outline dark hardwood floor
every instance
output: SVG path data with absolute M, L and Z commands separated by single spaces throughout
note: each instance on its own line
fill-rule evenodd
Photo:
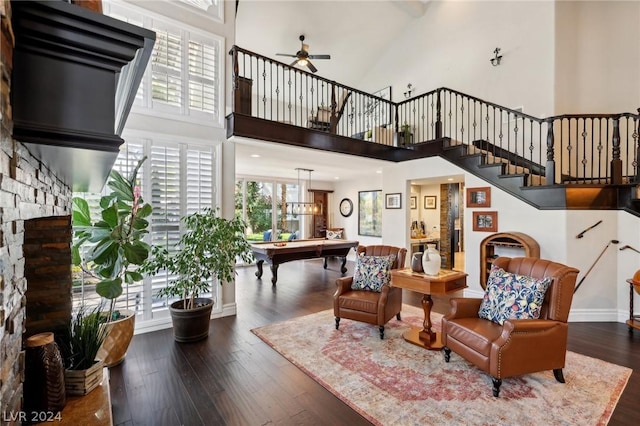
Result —
M 367 421 L 257 338 L 250 329 L 331 308 L 335 279 L 341 276 L 338 260 L 330 260 L 328 269 L 324 271 L 320 259 L 285 263 L 279 267 L 278 286 L 272 287 L 268 268 L 261 282 L 254 277 L 255 267 L 240 268 L 237 280 L 237 316 L 212 320 L 209 339 L 191 344 L 174 343 L 170 329 L 135 336 L 124 363 L 110 369 L 114 425 L 263 425 L 368 425 Z M 626 325 L 618 323 L 571 323 L 569 337 L 569 350 L 635 369 L 640 368 L 640 329 L 630 334 Z M 640 375 L 634 371 L 610 421 L 609 425 L 631 425 L 640 422 Z M 448 299 L 435 297 L 434 311 L 448 311 Z M 420 307 L 420 296 L 406 291 L 403 301 Z M 349 272 L 353 270 L 353 264 L 348 263 Z

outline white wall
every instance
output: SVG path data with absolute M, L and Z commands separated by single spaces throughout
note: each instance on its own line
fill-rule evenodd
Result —
M 381 244 L 383 239 L 379 237 L 363 236 L 358 234 L 358 191 L 378 190 L 382 190 L 382 174 L 371 172 L 362 178 L 355 180 L 341 181 L 334 183 L 334 191 L 330 200 L 331 212 L 328 220 L 331 227 L 343 227 L 345 230 L 344 238 L 358 241 L 362 245 L 368 245 Z M 349 198 L 352 202 L 354 207 L 353 212 L 349 217 L 343 217 L 339 211 L 339 203 L 344 198 Z M 349 258 L 354 259 L 355 257 L 354 253 L 350 252 Z M 383 236 L 384 234 L 384 214 L 383 216 Z
M 491 206 L 487 208 L 464 208 L 465 250 L 465 270 L 469 274 L 467 296 L 478 296 L 483 293 L 479 283 L 480 273 L 480 242 L 491 233 L 472 231 L 472 215 L 473 211 L 498 211 L 498 232 L 523 232 L 537 241 L 540 246 L 540 256 L 575 267 L 580 270 L 578 280 L 582 279 L 610 240 L 620 240 L 619 245 L 611 244 L 584 280 L 574 297 L 571 314 L 571 321 L 624 321 L 628 316 L 629 288 L 625 281 L 640 267 L 640 255 L 630 250 L 619 251 L 626 243 L 640 250 L 640 220 L 629 213 L 618 211 L 585 211 L 539 210 L 440 158 L 428 158 L 391 165 L 385 168 L 378 184 L 370 178 L 336 183 L 332 206 L 336 212 L 332 218 L 332 226 L 345 227 L 346 238 L 358 240 L 363 244 L 389 244 L 410 248 L 410 225 L 416 214 L 409 207 L 407 200 L 421 187 L 411 185 L 411 180 L 442 177 L 459 174 L 464 176 L 464 183 L 467 188 L 491 186 Z M 382 239 L 357 236 L 357 201 L 358 191 L 382 188 L 383 194 L 401 192 L 403 209 L 383 209 Z M 348 218 L 343 218 L 337 211 L 338 202 L 346 196 L 354 201 L 354 214 Z M 576 235 L 599 220 L 604 221 L 578 240 Z M 640 308 L 640 296 L 636 296 L 636 302 Z
M 404 100 L 403 94 L 408 83 L 413 83 L 415 96 L 444 86 L 508 107 L 524 106 L 524 112 L 538 116 L 551 113 L 553 109 L 554 33 L 554 1 L 513 2 L 501 1 L 433 1 L 428 3 L 426 13 L 406 27 L 405 31 L 397 38 L 392 48 L 381 53 L 377 64 L 372 67 L 359 86 L 364 90 L 375 90 L 391 85 L 394 102 Z M 503 58 L 501 66 L 493 67 L 489 61 L 496 47 L 500 47 Z
M 555 114 L 572 113 L 601 113 L 634 112 L 640 105 L 640 50 L 638 42 L 640 38 L 640 2 L 636 1 L 555 1 L 556 14 L 555 29 L 556 34 L 555 51 Z
M 540 117 L 564 113 L 634 112 L 640 105 L 640 48 L 640 2 L 594 1 L 548 1 L 506 2 L 439 1 L 428 3 L 425 15 L 410 24 L 389 49 L 380 53 L 379 60 L 364 77 L 359 87 L 370 91 L 392 85 L 393 101 L 401 101 L 408 82 L 413 84 L 415 95 L 445 86 L 508 107 L 522 107 L 525 113 Z M 629 287 L 626 282 L 640 266 L 640 255 L 630 250 L 618 251 L 625 243 L 640 249 L 640 219 L 622 211 L 550 211 L 538 210 L 492 187 L 492 210 L 498 211 L 499 231 L 520 231 L 532 236 L 540 244 L 541 256 L 574 266 L 580 270 L 578 280 L 582 279 L 611 239 L 618 239 L 621 244 L 608 247 L 575 294 L 571 320 L 622 321 L 628 317 Z M 389 167 L 384 171 L 383 193 L 401 191 L 410 197 L 410 179 L 451 175 L 451 165 L 439 159 L 426 159 Z M 466 262 L 471 294 L 479 292 L 479 243 L 488 234 L 472 231 L 471 216 L 474 209 L 468 208 L 464 218 Z M 408 247 L 408 230 L 417 213 L 404 210 L 384 210 L 383 217 L 383 240 L 385 244 L 400 244 Z M 465 173 L 465 187 L 487 186 L 486 182 Z M 502 64 L 494 68 L 489 61 L 496 46 L 501 48 Z M 575 235 L 599 220 L 604 222 L 578 240 Z M 640 296 L 636 295 L 636 311 L 640 310 Z

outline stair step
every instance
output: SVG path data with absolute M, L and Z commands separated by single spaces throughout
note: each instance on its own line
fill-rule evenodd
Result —
M 520 174 L 503 175 L 497 176 L 501 181 L 503 187 L 511 188 L 514 190 L 519 190 L 527 186 L 527 180 L 529 175 L 522 173 Z
M 571 185 L 548 185 L 545 174 L 545 167 L 516 156 L 506 159 L 497 156 L 498 151 L 491 152 L 482 148 L 487 146 L 479 143 L 474 146 L 457 142 L 443 148 L 442 153 L 445 158 L 483 179 L 508 192 L 515 197 L 539 209 L 622 209 L 640 217 L 640 198 L 635 197 L 635 185 L 627 185 L 615 188 L 610 185 L 579 184 Z

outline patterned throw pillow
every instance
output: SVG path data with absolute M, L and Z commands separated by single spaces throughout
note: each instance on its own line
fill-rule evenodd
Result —
M 329 239 L 341 239 L 343 230 L 334 231 L 330 230 L 327 230 L 326 233 L 326 238 Z
M 502 325 L 506 319 L 536 319 L 540 317 L 541 306 L 544 300 L 545 294 L 553 279 L 549 277 L 539 280 L 532 277 L 510 273 L 495 265 L 493 265 L 487 283 L 485 294 L 478 313 L 479 317 L 490 320 Z
M 355 290 L 362 290 L 380 292 L 383 285 L 388 284 L 391 278 L 390 270 L 395 260 L 396 255 L 382 256 L 372 256 L 360 255 L 357 258 L 353 281 L 351 288 Z

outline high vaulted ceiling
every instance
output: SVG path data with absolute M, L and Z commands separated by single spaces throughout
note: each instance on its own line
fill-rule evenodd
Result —
M 276 56 L 276 52 L 295 54 L 300 48 L 299 35 L 305 35 L 305 43 L 309 45 L 310 54 L 331 54 L 331 60 L 313 60 L 314 65 L 318 68 L 317 74 L 355 88 L 371 66 L 376 62 L 378 54 L 389 48 L 396 37 L 412 19 L 424 13 L 425 1 L 377 0 L 348 0 L 326 1 L 309 0 L 285 1 L 257 0 L 239 0 L 236 22 L 236 45 L 286 63 L 292 62 L 288 57 Z
M 277 52 L 295 54 L 300 48 L 299 36 L 304 35 L 310 54 L 331 54 L 331 60 L 313 60 L 318 75 L 357 88 L 360 82 L 377 59 L 377 55 L 391 46 L 394 40 L 410 21 L 424 14 L 427 0 L 416 1 L 386 0 L 349 0 L 327 1 L 299 0 L 295 1 L 239 0 L 236 22 L 236 45 L 282 62 L 291 63 L 293 59 L 276 55 Z M 296 177 L 295 167 L 314 169 L 313 180 L 329 181 L 353 179 L 380 169 L 386 162 L 376 160 L 308 150 L 273 144 L 265 144 L 234 138 L 236 145 L 236 174 L 241 175 L 292 178 Z

